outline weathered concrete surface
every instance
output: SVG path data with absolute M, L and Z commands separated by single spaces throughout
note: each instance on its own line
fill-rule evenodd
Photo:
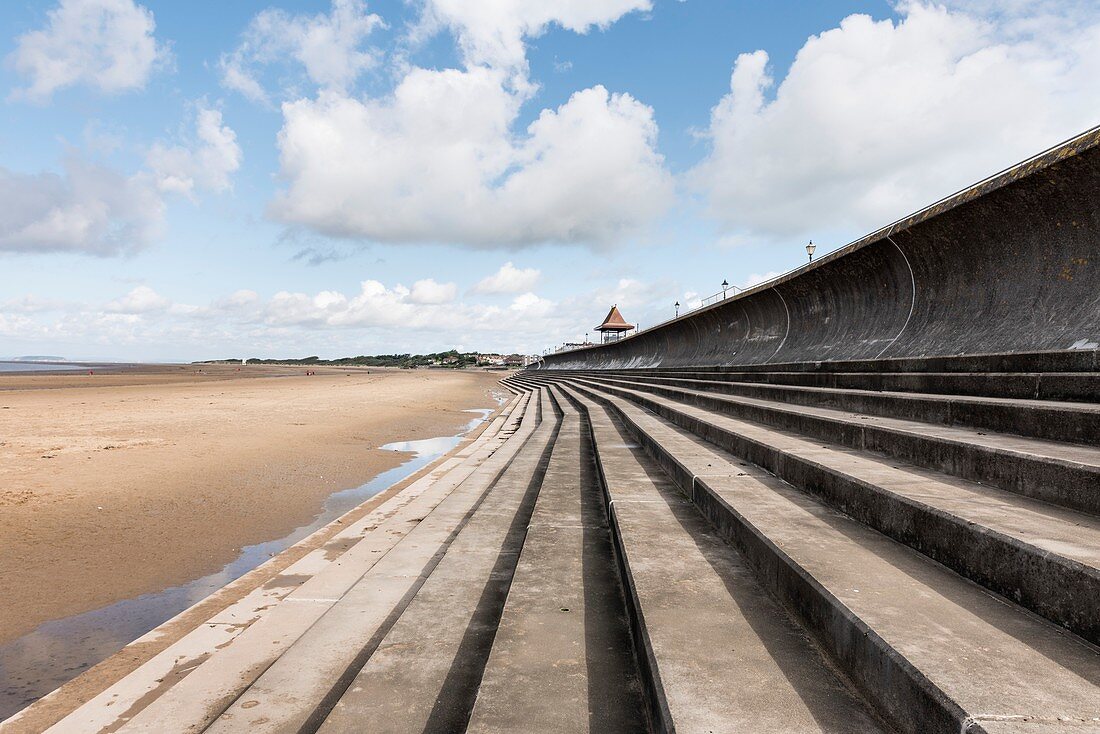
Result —
M 451 543 L 516 455 L 537 430 L 535 411 L 528 408 L 512 442 L 489 458 L 378 560 L 304 632 L 299 632 L 292 644 L 264 669 L 235 681 L 231 697 L 224 694 L 213 706 L 207 696 L 207 710 L 202 713 L 202 731 L 217 732 L 251 731 L 260 732 L 299 731 L 331 696 L 344 691 L 350 676 L 362 666 L 439 564 Z M 137 718 L 123 732 L 157 729 L 135 729 Z M 143 724 L 153 724 L 148 708 Z
M 722 542 L 668 478 L 613 421 L 603 409 L 572 390 L 566 390 L 584 409 L 592 428 L 597 458 L 608 496 L 612 526 L 628 605 L 632 609 L 636 654 L 647 671 L 651 714 L 655 731 L 706 732 L 876 732 L 885 730 L 832 670 L 800 630 L 761 589 L 747 565 Z
M 463 731 L 467 722 L 523 541 L 525 529 L 539 490 L 559 423 L 547 400 L 542 397 L 543 422 L 495 484 L 491 492 L 466 523 L 426 582 L 330 710 L 318 711 L 325 719 L 319 730 L 323 734 L 369 730 L 381 734 L 427 731 L 432 732 Z M 265 719 L 257 724 L 249 721 L 251 731 L 285 731 L 271 728 Z
M 0 724 L 2 734 L 26 734 L 46 730 L 60 734 L 87 734 L 116 729 L 186 678 L 212 656 L 221 654 L 243 634 L 254 635 L 254 628 L 290 595 L 302 596 L 302 585 L 308 594 L 331 594 L 340 575 L 348 586 L 362 571 L 349 576 L 371 544 L 357 545 L 360 540 L 378 529 L 375 539 L 387 535 L 391 544 L 408 527 L 407 518 L 425 514 L 510 435 L 526 400 L 526 393 L 510 401 L 459 453 L 468 460 L 464 467 L 461 459 L 450 457 L 397 485 L 405 488 L 395 495 L 391 489 L 379 496 L 377 505 L 365 513 L 358 507 L 287 551 L 128 645 L 116 658 L 151 646 L 164 637 L 170 642 L 157 652 L 144 655 L 127 671 L 110 678 L 93 669 Z M 217 598 L 243 583 L 256 588 L 218 609 Z M 313 577 L 324 575 L 325 582 L 319 587 Z M 94 685 L 92 696 L 81 693 Z M 288 564 L 282 561 L 288 557 L 297 561 Z M 195 695 L 192 700 L 200 703 L 202 695 Z M 209 606 L 214 607 L 205 614 L 199 614 Z
M 1100 524 L 1095 516 L 1020 497 L 978 483 L 908 465 L 786 431 L 780 431 L 656 397 L 647 407 L 676 425 L 754 463 L 847 514 L 1095 642 L 1100 642 Z M 628 393 L 602 393 L 604 399 Z M 676 476 L 675 464 L 664 467 Z M 591 389 L 578 382 L 579 389 Z
M 783 403 L 794 406 L 834 408 L 848 412 L 951 425 L 967 426 L 1050 440 L 1095 445 L 1100 444 L 1100 406 L 1074 402 L 962 396 L 951 394 L 915 394 L 911 392 L 774 384 L 698 378 L 698 373 L 661 373 L 623 374 L 629 381 L 720 393 Z M 603 371 L 591 371 L 588 376 L 601 376 Z M 710 373 L 712 379 L 722 373 Z M 697 377 L 680 376 L 692 374 Z
M 1050 465 L 1095 456 L 1096 447 L 981 430 L 981 406 L 995 404 L 1001 427 L 1043 428 L 1027 411 L 1077 416 L 1067 422 L 1089 431 L 1092 405 L 1048 406 L 1036 401 L 975 396 L 955 415 L 950 400 L 910 393 L 882 397 L 833 385 L 826 393 L 780 390 L 753 382 L 744 396 L 717 371 L 691 370 L 692 379 L 663 373 L 537 371 L 508 378 L 523 419 L 496 423 L 497 437 L 456 455 L 382 517 L 362 516 L 341 534 L 358 541 L 304 555 L 277 582 L 233 606 L 56 728 L 58 732 L 566 731 L 821 732 L 1068 734 L 1100 732 L 1100 546 L 1098 517 L 997 488 L 1008 448 Z M 909 463 L 903 449 L 923 443 L 943 455 Z M 936 469 L 951 443 L 965 460 Z M 823 372 L 790 370 L 783 375 L 821 376 Z M 884 375 L 872 369 L 830 375 Z M 867 438 L 886 430 L 894 443 Z M 962 383 L 982 376 L 960 371 Z
M 242 687 L 247 685 L 300 636 L 318 616 L 331 607 L 376 561 L 418 525 L 419 519 L 428 514 L 490 459 L 504 460 L 508 452 L 499 450 L 503 440 L 516 435 L 518 420 L 529 417 L 524 409 L 528 398 L 520 398 L 501 413 L 509 418 L 496 420 L 471 444 L 463 463 L 445 462 L 369 514 L 337 533 L 341 540 L 361 539 L 325 564 L 313 563 L 315 573 L 310 573 L 301 561 L 290 568 L 306 578 L 277 604 L 269 604 L 256 611 L 260 613 L 244 618 L 233 608 L 209 620 L 208 624 L 231 624 L 240 634 L 229 644 L 210 645 L 195 654 L 193 642 L 188 644 L 190 666 L 184 675 L 167 678 L 159 673 L 163 661 L 154 659 L 62 719 L 50 731 L 65 734 L 119 730 L 162 732 L 168 720 L 172 731 L 199 731 L 228 704 Z M 0 724 L 0 731 L 22 732 L 17 721 Z M 202 625 L 191 634 L 205 640 Z M 518 417 L 510 417 L 514 408 Z
M 470 720 L 467 732 L 529 734 L 549 731 L 603 734 L 632 733 L 647 730 L 642 692 L 631 650 L 629 631 L 614 562 L 602 494 L 595 475 L 590 436 L 575 408 L 563 397 L 557 401 L 564 418 L 534 511 Z
M 1095 648 L 988 594 L 953 573 L 850 518 L 828 508 L 782 481 L 674 427 L 627 401 L 596 389 L 582 388 L 627 423 L 631 433 L 725 537 L 731 540 L 770 591 L 780 598 L 898 730 L 915 733 L 933 731 L 980 731 L 984 722 L 1027 721 L 1032 731 L 1094 731 L 1100 728 L 1100 657 Z M 620 479 L 638 474 L 617 467 L 604 473 Z M 656 521 L 650 517 L 642 527 L 652 528 Z
M 1070 370 L 1097 369 L 1096 351 L 1100 338 L 1100 135 L 1100 127 L 1007 172 L 874 233 L 779 280 L 616 342 L 547 356 L 542 366 L 551 369 L 594 369 L 718 365 L 749 365 L 887 358 L 1083 350 L 1089 353 L 1069 356 Z M 1054 366 L 1054 359 L 1041 355 L 1036 362 Z
M 720 395 L 711 392 L 633 383 L 631 387 L 744 419 L 835 442 L 856 449 L 876 452 L 908 462 L 1086 512 L 1100 512 L 1100 448 L 1066 444 L 916 421 L 855 414 L 840 410 L 787 405 L 783 403 Z M 619 379 L 600 379 L 612 392 L 628 389 Z

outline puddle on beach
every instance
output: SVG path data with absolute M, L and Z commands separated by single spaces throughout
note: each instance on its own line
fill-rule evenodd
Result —
M 116 652 L 126 645 L 362 503 L 373 496 L 414 473 L 457 446 L 465 434 L 477 427 L 492 413 L 492 408 L 465 411 L 477 414 L 460 433 L 452 436 L 385 444 L 380 449 L 412 453 L 411 459 L 358 487 L 335 492 L 327 498 L 319 515 L 309 524 L 298 528 L 283 538 L 244 547 L 237 558 L 217 572 L 179 586 L 121 601 L 99 609 L 42 624 L 36 630 L 0 646 L 0 722 Z

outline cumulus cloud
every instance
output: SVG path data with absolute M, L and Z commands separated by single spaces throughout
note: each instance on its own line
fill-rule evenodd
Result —
M 915 1 L 900 5 L 901 20 L 875 21 L 866 15 L 850 15 L 839 27 L 809 38 L 778 87 L 771 76 L 765 51 L 743 54 L 734 63 L 729 92 L 713 110 L 706 134 L 713 148 L 693 174 L 693 181 L 706 195 L 712 213 L 728 230 L 776 238 L 830 229 L 855 234 L 886 223 L 1099 122 L 1100 13 L 1093 4 L 1071 2 L 1001 3 L 971 0 L 939 5 Z
M 48 12 L 46 27 L 20 35 L 9 60 L 17 71 L 31 79 L 28 87 L 14 91 L 16 95 L 39 101 L 47 100 L 58 89 L 83 84 L 109 94 L 143 88 L 159 63 L 166 61 L 169 55 L 167 47 L 157 42 L 154 36 L 155 24 L 152 12 L 130 0 L 62 0 L 57 6 Z
M 31 293 L 22 297 L 10 299 L 0 302 L 0 312 L 29 314 L 55 311 L 64 308 L 66 304 L 62 301 L 54 299 L 46 299 L 38 297 Z
M 532 292 L 528 292 L 515 297 L 508 308 L 514 314 L 519 314 L 526 318 L 533 316 L 546 316 L 552 313 L 555 305 L 553 301 L 538 296 Z
M 454 296 L 454 284 L 440 285 L 429 279 L 416 282 L 413 290 L 401 285 L 390 288 L 375 280 L 362 281 L 360 292 L 351 296 L 335 291 L 322 291 L 312 296 L 301 292 L 278 292 L 264 305 L 261 318 L 268 326 L 303 326 L 341 328 L 385 327 L 389 328 L 441 330 L 466 328 L 478 320 L 478 312 L 466 306 L 449 304 Z
M 147 165 L 154 177 L 158 188 L 162 191 L 192 196 L 197 189 L 207 189 L 218 193 L 231 188 L 230 176 L 240 168 L 242 153 L 233 130 L 223 123 L 221 111 L 200 106 L 197 111 L 194 139 L 190 146 L 154 144 L 147 155 Z
M 279 136 L 282 171 L 289 184 L 272 205 L 271 214 L 284 222 L 308 226 L 327 235 L 390 242 L 453 242 L 480 247 L 528 245 L 545 242 L 608 243 L 640 228 L 662 213 L 672 197 L 672 182 L 655 147 L 657 132 L 652 109 L 629 96 L 597 87 L 578 92 L 556 110 L 546 110 L 527 128 L 527 137 L 515 140 L 509 129 L 519 112 L 520 99 L 505 89 L 501 72 L 479 67 L 467 71 L 414 69 L 402 80 L 390 98 L 361 100 L 330 93 L 284 105 L 285 125 Z
M 142 285 L 136 287 L 124 296 L 108 303 L 104 307 L 104 311 L 109 313 L 132 314 L 142 314 L 163 311 L 169 308 L 171 302 L 148 286 Z
M 377 50 L 362 47 L 368 36 L 376 29 L 384 25 L 380 16 L 368 13 L 364 0 L 333 0 L 330 12 L 311 15 L 296 15 L 274 8 L 264 10 L 254 17 L 247 27 L 237 48 L 220 59 L 223 85 L 255 101 L 266 101 L 270 98 L 261 81 L 260 74 L 263 67 L 292 59 L 303 67 L 308 80 L 319 87 L 336 90 L 346 90 L 363 72 L 378 64 L 379 56 Z
M 145 167 L 129 176 L 87 160 L 74 150 L 65 159 L 62 173 L 25 174 L 0 168 L 0 251 L 31 253 L 68 252 L 107 256 L 135 252 L 150 244 L 158 236 L 166 209 L 162 194 L 177 193 L 193 198 L 198 190 L 224 191 L 230 187 L 230 177 L 240 166 L 241 154 L 234 131 L 223 123 L 220 112 L 199 106 L 193 139 L 184 145 L 156 142 L 148 151 Z
M 464 0 L 428 0 L 421 24 L 421 33 L 444 27 L 450 29 L 456 36 L 460 50 L 467 64 L 509 70 L 517 87 L 528 89 L 525 39 L 541 36 L 552 24 L 583 35 L 593 28 L 604 29 L 630 12 L 652 10 L 652 0 L 557 0 L 553 3 L 542 0 L 487 0 L 479 2 Z
M 610 303 L 618 303 L 628 319 L 650 325 L 669 317 L 676 291 L 671 283 L 627 279 L 556 301 L 528 290 L 501 304 L 470 303 L 457 299 L 454 286 L 423 278 L 409 288 L 365 279 L 356 291 L 322 290 L 315 293 L 284 291 L 266 297 L 246 288 L 199 305 L 171 301 L 150 285 L 141 285 L 107 304 L 51 301 L 31 296 L 0 301 L 0 333 L 27 345 L 23 348 L 42 353 L 73 353 L 62 344 L 101 345 L 100 356 L 119 358 L 149 357 L 152 351 L 186 360 L 212 356 L 290 356 L 317 353 L 332 356 L 393 351 L 396 343 L 411 351 L 434 351 L 464 344 L 476 350 L 534 353 L 552 344 L 581 339 L 586 328 L 597 323 Z
M 471 291 L 475 293 L 488 294 L 515 293 L 522 291 L 530 291 L 536 284 L 540 275 L 540 270 L 533 268 L 517 269 L 510 260 L 504 264 L 496 273 L 486 277 L 477 283 Z
M 142 174 L 128 177 L 70 155 L 63 173 L 22 174 L 0 168 L 0 250 L 30 253 L 55 252 L 75 252 L 99 255 L 112 255 L 137 250 L 150 243 L 159 229 L 164 207 L 156 191 Z
M 457 294 L 457 286 L 453 283 L 439 283 L 429 278 L 415 282 L 406 299 L 409 303 L 420 304 L 430 304 L 434 305 L 450 303 L 454 300 Z
M 330 14 L 297 17 L 278 10 L 265 10 L 252 20 L 239 48 L 221 60 L 226 84 L 257 100 L 268 98 L 255 69 L 277 59 L 292 59 L 304 69 L 308 87 L 284 89 L 283 124 L 278 140 L 283 187 L 268 208 L 273 219 L 334 237 L 392 243 L 446 242 L 479 247 L 519 247 L 546 242 L 604 245 L 638 231 L 663 214 L 673 197 L 673 182 L 656 147 L 658 131 L 651 108 L 626 94 L 615 94 L 600 86 L 579 91 L 557 109 L 545 109 L 525 131 L 514 128 L 535 87 L 526 80 L 525 41 L 555 25 L 581 33 L 607 26 L 626 13 L 650 8 L 651 0 L 569 0 L 559 3 L 498 0 L 483 3 L 425 2 L 415 28 L 401 37 L 391 70 L 395 80 L 392 92 L 368 95 L 357 94 L 355 79 L 381 57 L 380 51 L 363 47 L 370 32 L 383 23 L 356 0 L 335 0 Z M 401 49 L 411 36 L 425 37 L 444 28 L 454 34 L 462 68 L 423 68 L 410 64 Z
M 214 303 L 215 307 L 234 309 L 249 307 L 253 305 L 259 301 L 259 296 L 255 291 L 248 289 L 239 289 L 229 296 Z
M 313 295 L 297 292 L 279 292 L 248 317 L 269 329 L 308 329 L 312 333 L 328 330 L 345 330 L 376 335 L 401 334 L 406 349 L 410 343 L 432 343 L 439 347 L 475 342 L 487 349 L 532 351 L 557 338 L 572 338 L 578 324 L 595 318 L 591 306 L 593 298 L 602 299 L 602 294 L 593 292 L 559 302 L 528 292 L 516 295 L 505 306 L 449 301 L 420 300 L 412 297 L 414 291 L 400 285 L 389 287 L 376 280 L 362 281 L 359 293 L 347 294 L 336 291 L 322 291 Z M 613 290 L 620 294 L 628 293 L 636 297 L 646 292 L 649 287 L 634 281 L 625 281 Z M 636 303 L 643 299 L 627 297 L 627 302 Z

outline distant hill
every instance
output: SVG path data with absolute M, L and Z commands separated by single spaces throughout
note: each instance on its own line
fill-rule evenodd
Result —
M 67 358 L 56 356 L 52 356 L 32 355 L 30 356 L 22 356 L 14 357 L 9 361 L 18 362 L 67 362 Z

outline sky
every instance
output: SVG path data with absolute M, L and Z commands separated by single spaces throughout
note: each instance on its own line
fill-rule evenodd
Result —
M 691 308 L 722 285 L 751 286 L 804 263 L 810 238 L 820 256 L 1100 122 L 1100 5 L 1092 0 L 805 1 L 691 0 L 302 0 L 264 1 L 6 0 L 0 10 L 0 356 L 50 355 L 72 359 L 182 361 L 229 357 L 338 356 L 446 350 L 535 353 L 587 337 L 613 304 L 643 329 Z

